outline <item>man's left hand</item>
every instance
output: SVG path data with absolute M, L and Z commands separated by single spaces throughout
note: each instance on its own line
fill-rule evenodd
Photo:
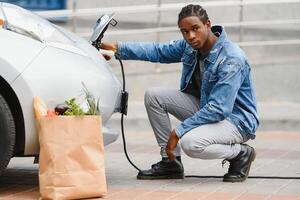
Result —
M 173 152 L 176 147 L 178 143 L 179 139 L 176 134 L 175 129 L 171 132 L 171 134 L 168 141 L 166 148 L 166 152 L 170 160 L 175 160 L 176 158 L 176 157 Z

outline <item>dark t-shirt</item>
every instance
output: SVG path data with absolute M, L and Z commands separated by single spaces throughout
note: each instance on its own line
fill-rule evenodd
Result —
M 195 97 L 200 99 L 201 95 L 202 76 L 204 67 L 204 64 L 203 59 L 206 57 L 202 56 L 198 51 L 197 56 L 197 64 L 194 71 L 190 81 L 187 87 L 184 91 L 186 93 L 188 93 L 194 96 Z

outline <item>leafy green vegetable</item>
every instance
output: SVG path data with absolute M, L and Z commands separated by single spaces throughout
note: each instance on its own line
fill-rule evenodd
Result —
M 85 114 L 84 112 L 76 102 L 76 99 L 75 98 L 71 98 L 68 102 L 66 99 L 65 103 L 69 108 L 62 114 L 65 115 L 70 115 L 81 116 Z

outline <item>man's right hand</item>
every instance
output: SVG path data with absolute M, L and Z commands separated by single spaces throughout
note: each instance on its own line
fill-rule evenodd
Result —
M 102 42 L 100 46 L 101 49 L 110 50 L 114 52 L 115 54 L 118 48 L 117 43 Z M 106 60 L 110 60 L 111 58 L 111 56 L 103 54 L 105 55 L 102 56 L 104 56 Z

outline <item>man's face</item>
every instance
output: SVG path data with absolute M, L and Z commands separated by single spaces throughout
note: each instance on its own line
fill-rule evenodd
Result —
M 197 16 L 191 16 L 189 17 L 183 18 L 179 23 L 179 27 L 182 34 L 185 40 L 195 49 L 201 49 L 207 41 L 210 27 L 210 23 L 209 19 L 208 22 L 204 24 Z

